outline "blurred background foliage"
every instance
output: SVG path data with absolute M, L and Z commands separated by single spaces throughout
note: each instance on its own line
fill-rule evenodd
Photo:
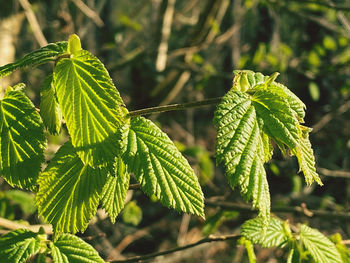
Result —
M 223 96 L 232 86 L 233 69 L 248 69 L 268 75 L 277 71 L 281 73 L 277 81 L 284 84 L 301 98 L 307 106 L 306 125 L 314 128 L 311 137 L 317 161 L 317 167 L 324 183 L 323 187 L 316 186 L 306 187 L 302 176 L 298 174 L 296 160 L 292 157 L 284 158 L 277 150 L 272 161 L 266 165 L 273 206 L 289 212 L 275 212 L 281 219 L 287 219 L 293 224 L 306 223 L 329 235 L 339 232 L 346 242 L 350 237 L 350 217 L 327 216 L 327 211 L 350 212 L 350 44 L 350 0 L 136 0 L 132 1 L 120 0 L 31 0 L 1 0 L 0 17 L 0 66 L 9 63 L 49 42 L 67 40 L 69 35 L 75 33 L 79 35 L 85 48 L 101 59 L 109 71 L 129 110 Z M 239 233 L 241 223 L 255 215 L 241 199 L 238 191 L 232 191 L 227 184 L 222 167 L 215 166 L 214 149 L 216 132 L 212 123 L 215 106 L 205 108 L 166 113 L 150 116 L 173 140 L 192 165 L 199 177 L 206 199 L 206 220 L 168 210 L 136 189 L 130 190 L 127 197 L 128 204 L 114 226 L 107 218 L 104 211 L 100 210 L 87 230 L 82 236 L 92 244 L 105 259 L 122 259 L 128 256 L 144 254 L 194 242 L 209 234 Z M 248 262 L 244 248 L 229 242 L 215 242 L 163 257 L 157 258 L 153 262 Z M 0 187 L 0 217 L 12 220 L 26 221 L 31 224 L 39 224 L 31 194 L 12 189 L 2 180 Z M 52 70 L 53 65 L 44 65 L 39 67 L 18 71 L 0 81 L 2 89 L 21 81 L 27 83 L 27 94 L 38 107 L 40 101 L 40 87 L 45 75 Z M 286 262 L 286 256 L 281 249 L 262 249 L 257 247 L 257 262 Z M 67 138 L 67 133 L 64 129 L 59 136 L 49 136 L 48 159 Z M 313 216 L 309 213 L 311 209 L 326 211 L 326 216 Z M 299 208 L 303 212 L 291 213 Z

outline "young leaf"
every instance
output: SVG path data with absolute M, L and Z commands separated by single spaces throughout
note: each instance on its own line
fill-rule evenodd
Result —
M 313 181 L 316 181 L 319 185 L 323 185 L 316 171 L 315 163 L 315 159 L 309 138 L 309 133 L 311 130 L 306 127 L 302 126 L 300 126 L 301 131 L 299 132 L 301 133 L 299 141 L 299 147 L 292 152 L 297 156 L 300 168 L 300 170 L 304 173 L 306 184 L 311 185 Z
M 265 235 L 263 230 L 264 228 L 264 223 L 261 218 L 257 218 L 246 221 L 242 226 L 241 233 L 246 239 L 251 240 L 254 244 L 258 244 L 265 248 L 276 247 L 282 247 L 288 242 L 289 238 L 290 230 L 288 225 L 284 225 L 284 222 L 273 217 L 272 216 L 270 220 Z
M 262 74 L 258 72 L 256 73 L 252 71 L 248 70 L 235 70 L 234 72 L 235 76 L 233 80 L 233 84 L 232 89 L 236 91 L 246 92 L 247 91 L 253 88 L 257 85 L 259 85 L 264 84 L 267 77 L 266 77 Z
M 107 177 L 107 180 L 103 188 L 101 200 L 102 206 L 106 211 L 109 215 L 111 222 L 114 223 L 117 216 L 123 208 L 125 199 L 129 185 L 129 181 L 130 177 L 127 171 L 124 163 L 121 158 L 122 157 L 117 157 L 114 166 L 113 173 Z
M 142 190 L 150 196 L 154 194 L 165 206 L 174 208 L 181 211 L 196 214 L 204 218 L 204 204 L 202 191 L 197 178 L 193 170 L 189 164 L 166 134 L 161 131 L 153 122 L 142 117 L 136 117 L 131 119 L 131 124 L 130 129 L 125 129 L 124 139 L 127 143 L 124 148 L 123 160 L 128 166 L 128 167 L 135 175 L 140 184 Z
M 68 47 L 67 49 L 68 53 L 73 55 L 78 54 L 80 53 L 78 52 L 82 50 L 80 39 L 76 34 L 72 34 L 69 39 L 68 43 Z
M 10 185 L 33 190 L 36 186 L 36 180 L 44 158 L 43 151 L 46 146 L 46 140 L 43 131 L 43 125 L 40 116 L 29 99 L 24 93 L 20 90 L 22 86 L 16 86 L 8 89 L 4 97 L 0 102 L 0 173 Z
M 226 174 L 231 187 L 239 186 L 241 194 L 245 200 L 252 200 L 253 206 L 258 208 L 261 215 L 264 219 L 265 224 L 267 224 L 270 210 L 270 198 L 267 180 L 265 170 L 263 165 L 266 158 L 264 148 L 264 144 L 262 136 L 262 132 L 259 126 L 255 110 L 250 99 L 249 95 L 232 89 L 225 95 L 215 111 L 214 122 L 218 129 L 216 145 L 216 155 L 218 162 L 224 162 L 226 169 Z
M 122 218 L 124 223 L 130 224 L 136 226 L 141 222 L 143 214 L 142 213 L 142 209 L 137 205 L 136 201 L 132 201 L 127 203 L 122 213 Z
M 125 123 L 125 116 L 127 111 L 122 105 L 124 104 L 117 90 L 113 84 L 107 71 L 102 63 L 95 57 L 84 50 L 75 53 L 74 57 L 70 59 L 62 59 L 55 68 L 54 73 L 54 85 L 56 89 L 58 101 L 61 106 L 62 112 L 67 125 L 68 130 L 71 136 L 73 146 L 79 150 L 78 154 L 84 163 L 93 166 L 104 164 L 112 160 L 118 153 L 118 149 L 114 144 L 116 134 L 121 125 Z
M 302 224 L 300 228 L 300 239 L 301 241 L 309 252 L 316 263 L 342 263 L 341 257 L 335 245 L 325 236 L 317 230 L 309 227 L 303 224 Z
M 102 190 L 106 182 L 107 174 L 106 169 L 95 169 L 83 164 L 76 152 L 76 151 L 69 140 L 61 147 L 42 174 L 38 178 L 39 189 L 36 198 L 39 214 L 47 221 L 52 224 L 55 231 L 62 232 L 69 232 L 74 233 L 78 231 L 85 231 L 89 221 L 96 212 L 99 203 Z
M 65 40 L 64 42 L 60 42 L 48 44 L 48 45 L 30 53 L 13 63 L 7 64 L 1 67 L 0 68 L 0 77 L 3 77 L 12 73 L 14 70 L 28 66 L 34 66 L 46 63 L 47 62 L 52 61 L 59 56 L 67 52 L 67 43 Z
M 56 97 L 55 90 L 53 83 L 53 76 L 49 75 L 44 81 L 41 88 L 40 93 L 41 98 L 40 107 L 40 114 L 43 120 L 45 126 L 51 134 L 59 134 L 61 128 L 62 118 L 62 113 Z
M 96 250 L 90 245 L 78 237 L 73 235 L 67 234 L 63 234 L 58 236 L 57 240 L 53 242 L 50 242 L 51 253 L 54 263 L 104 263 L 105 261 L 101 258 Z
M 291 149 L 295 149 L 297 147 L 299 138 L 298 128 L 299 122 L 295 117 L 291 108 L 287 100 L 268 90 L 262 90 L 255 93 L 252 98 L 254 107 L 255 107 L 257 116 L 263 120 L 263 128 L 266 133 L 273 139 L 278 142 L 283 143 Z
M 39 252 L 40 246 L 40 239 L 38 238 L 38 234 L 25 229 L 20 229 L 13 231 L 0 237 L 0 262 L 11 262 L 18 263 L 25 262 L 32 256 Z

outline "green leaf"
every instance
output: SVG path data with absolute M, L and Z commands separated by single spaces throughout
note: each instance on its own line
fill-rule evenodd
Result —
M 51 253 L 54 263 L 104 263 L 105 261 L 101 258 L 96 250 L 90 245 L 78 237 L 68 234 L 59 235 L 55 242 L 50 242 Z
M 13 63 L 7 64 L 1 67 L 0 68 L 0 77 L 3 77 L 12 73 L 16 69 L 25 67 L 30 66 L 34 66 L 42 64 L 54 60 L 59 56 L 65 53 L 67 49 L 67 43 L 66 41 L 60 42 L 48 44 L 48 45 L 30 53 Z
M 136 201 L 132 201 L 128 203 L 127 203 L 122 213 L 122 218 L 125 223 L 134 225 L 135 226 L 136 226 L 141 222 L 142 218 L 142 212 L 141 208 L 137 205 Z
M 280 220 L 275 218 L 271 217 L 268 227 L 266 229 L 266 233 L 264 233 L 264 223 L 261 218 L 257 218 L 246 221 L 242 226 L 241 233 L 246 239 L 251 240 L 254 244 L 258 244 L 265 248 L 276 247 L 282 247 L 288 242 L 290 233 L 291 233 L 289 226 Z
M 346 263 L 350 262 L 350 251 L 347 247 L 347 246 L 343 244 L 341 235 L 338 232 L 330 237 L 330 239 L 335 245 L 342 258 L 344 263 Z
M 223 98 L 221 102 L 218 106 L 214 116 L 214 122 L 218 129 L 216 145 L 216 155 L 218 162 L 224 162 L 226 169 L 226 174 L 231 187 L 239 186 L 242 197 L 246 200 L 252 200 L 253 206 L 259 209 L 260 215 L 264 218 L 264 222 L 267 224 L 269 218 L 270 206 L 270 198 L 267 180 L 265 170 L 263 165 L 265 158 L 264 144 L 262 136 L 262 132 L 259 126 L 256 112 L 249 95 L 235 90 L 230 90 Z
M 56 89 L 58 101 L 61 106 L 62 112 L 67 125 L 68 130 L 71 137 L 73 146 L 79 150 L 78 154 L 84 163 L 93 166 L 102 165 L 113 160 L 118 153 L 118 149 L 115 145 L 117 131 L 125 122 L 125 116 L 127 112 L 119 93 L 113 84 L 107 71 L 102 63 L 95 57 L 85 50 L 81 50 L 75 54 L 73 58 L 60 60 L 54 71 L 54 85 Z
M 0 237 L 0 262 L 19 263 L 24 262 L 32 256 L 39 252 L 40 246 L 40 240 L 37 234 L 25 229 L 20 229 L 13 231 Z
M 298 147 L 292 152 L 297 156 L 300 168 L 300 170 L 304 173 L 306 184 L 311 185 L 313 181 L 316 181 L 319 185 L 323 185 L 316 171 L 315 163 L 315 159 L 310 141 L 309 140 L 309 133 L 312 129 L 302 126 L 300 126 L 300 133 L 301 133 L 299 141 L 299 147 Z
M 44 81 L 41 88 L 40 93 L 41 98 L 40 107 L 40 114 L 43 120 L 45 126 L 51 134 L 59 134 L 60 132 L 62 120 L 62 113 L 56 97 L 55 88 L 53 84 L 53 76 L 49 75 Z
M 123 142 L 127 142 L 124 148 L 123 160 L 128 166 L 128 167 L 135 175 L 140 184 L 142 190 L 150 196 L 155 195 L 165 206 L 174 208 L 181 211 L 198 215 L 204 217 L 204 206 L 203 195 L 197 177 L 188 162 L 181 154 L 167 135 L 160 130 L 153 122 L 142 117 L 136 117 L 131 119 L 131 125 L 129 130 L 126 126 Z
M 107 174 L 107 169 L 95 169 L 83 164 L 76 152 L 76 151 L 69 140 L 58 151 L 45 170 L 40 176 L 38 180 L 39 186 L 39 190 L 36 197 L 36 201 L 39 213 L 45 220 L 52 224 L 55 231 L 62 232 L 69 232 L 74 233 L 78 231 L 85 231 L 89 221 L 95 214 L 99 203 L 102 190 L 106 182 Z
M 123 208 L 125 203 L 124 203 L 129 186 L 129 182 L 130 176 L 126 169 L 125 165 L 121 158 L 122 157 L 117 157 L 114 166 L 113 173 L 107 177 L 107 180 L 103 188 L 101 202 L 102 202 L 102 206 L 106 211 L 108 213 L 112 223 L 114 223 L 117 216 Z
M 342 263 L 341 257 L 334 243 L 333 243 L 325 236 L 317 230 L 309 227 L 306 225 L 302 224 L 300 228 L 300 239 L 301 241 L 309 252 L 316 263 Z
M 298 120 L 295 118 L 294 113 L 287 100 L 275 93 L 268 90 L 260 90 L 255 93 L 252 98 L 254 107 L 256 110 L 257 117 L 263 120 L 263 128 L 266 133 L 273 139 L 277 142 L 283 143 L 291 149 L 295 149 L 297 147 L 299 138 L 298 128 L 299 124 Z
M 33 190 L 36 186 L 36 182 L 38 174 L 41 168 L 41 164 L 44 160 L 43 150 L 46 146 L 46 140 L 43 131 L 43 125 L 40 116 L 29 99 L 21 90 L 22 86 L 19 85 L 13 88 L 9 88 L 0 103 L 0 173 L 10 185 Z

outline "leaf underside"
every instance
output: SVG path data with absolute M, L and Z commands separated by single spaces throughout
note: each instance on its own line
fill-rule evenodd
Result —
M 36 186 L 36 180 L 41 168 L 41 164 L 44 159 L 43 151 L 46 146 L 46 140 L 43 131 L 43 125 L 40 116 L 35 109 L 33 104 L 23 92 L 15 87 L 6 92 L 4 97 L 0 102 L 0 173 L 10 185 L 33 190 Z
M 91 168 L 91 167 L 83 164 L 76 152 L 76 151 L 69 140 L 58 151 L 45 170 L 39 177 L 38 181 L 39 185 L 39 190 L 36 197 L 36 201 L 39 213 L 45 220 L 52 224 L 55 231 L 60 232 L 67 232 L 74 233 L 85 230 L 90 219 L 95 215 L 102 191 L 103 187 L 106 183 L 107 173 L 106 169 Z
M 154 123 L 142 117 L 136 117 L 131 119 L 131 123 L 130 127 L 125 128 L 124 139 L 127 143 L 124 147 L 123 159 L 129 168 L 135 175 L 140 184 L 142 190 L 149 195 L 155 195 L 165 206 L 175 208 L 176 210 L 195 214 L 204 217 L 204 206 L 203 195 L 197 178 L 193 170 L 187 161 L 181 154 L 167 135 L 160 130 Z
M 54 263 L 104 263 L 105 261 L 100 257 L 95 249 L 90 245 L 78 237 L 68 234 L 63 234 L 58 236 L 57 240 L 53 242 L 50 242 L 51 253 Z
M 3 262 L 20 263 L 24 262 L 39 251 L 40 247 L 40 240 L 36 237 L 39 235 L 28 230 L 22 229 L 18 229 L 0 237 L 0 261 Z
M 130 176 L 126 168 L 124 163 L 121 158 L 122 157 L 117 157 L 114 164 L 114 168 L 112 174 L 108 175 L 106 182 L 103 188 L 101 200 L 102 206 L 106 211 L 109 215 L 111 222 L 114 223 L 117 216 L 123 208 L 125 203 L 124 203 L 129 186 L 129 182 Z
M 80 50 L 73 58 L 60 60 L 54 71 L 54 85 L 56 89 L 58 100 L 71 137 L 73 146 L 77 148 L 79 156 L 85 164 L 90 164 L 91 166 L 102 165 L 113 160 L 118 153 L 116 145 L 116 133 L 124 122 L 127 111 L 123 106 L 123 102 L 117 90 L 113 84 L 107 71 L 101 62 L 95 57 L 85 50 Z
M 58 56 L 64 54 L 67 50 L 67 41 L 52 43 L 28 54 L 22 58 L 13 63 L 7 64 L 1 67 L 0 68 L 0 78 L 10 74 L 15 70 L 21 68 L 29 66 L 36 66 L 47 62 L 52 61 Z

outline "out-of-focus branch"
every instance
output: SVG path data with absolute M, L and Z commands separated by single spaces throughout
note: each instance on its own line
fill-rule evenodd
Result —
M 0 226 L 9 230 L 23 229 L 27 229 L 32 231 L 34 232 L 38 232 L 41 227 L 43 228 L 46 234 L 52 234 L 52 226 L 50 225 L 26 225 L 15 222 L 4 218 L 0 217 Z
M 38 42 L 41 47 L 44 46 L 46 46 L 48 43 L 44 35 L 43 34 L 35 15 L 31 7 L 31 4 L 26 0 L 19 0 L 20 5 L 21 5 L 25 12 L 26 17 L 33 31 L 34 36 Z
M 342 170 L 331 170 L 324 168 L 317 168 L 318 173 L 325 176 L 334 177 L 346 178 L 350 179 L 350 172 Z
M 156 61 L 156 70 L 160 72 L 164 70 L 166 66 L 168 47 L 168 41 L 170 36 L 172 23 L 174 14 L 175 4 L 176 0 L 164 0 L 167 1 L 167 6 L 164 13 L 162 26 L 161 35 L 161 41 L 158 48 L 158 53 Z
M 94 23 L 99 27 L 105 26 L 104 25 L 104 23 L 98 14 L 84 3 L 83 1 L 79 0 L 71 0 L 86 16 L 93 20 Z
M 313 130 L 312 132 L 315 133 L 317 132 L 326 126 L 334 117 L 342 114 L 349 110 L 350 110 L 350 100 L 348 101 L 347 101 L 339 107 L 336 111 L 332 112 L 329 113 L 323 116 L 316 124 L 312 126 Z
M 124 260 L 118 260 L 110 261 L 110 263 L 123 263 L 136 262 L 140 262 L 160 256 L 165 255 L 192 248 L 200 245 L 206 243 L 222 241 L 235 240 L 237 240 L 242 236 L 233 234 L 228 234 L 230 235 L 223 235 L 217 236 L 211 235 L 196 242 L 195 243 L 184 246 L 177 247 L 173 249 L 168 250 L 149 254 L 142 256 L 138 256 L 134 257 Z
M 297 2 L 303 4 L 309 4 L 309 3 L 325 7 L 336 10 L 345 11 L 350 11 L 350 6 L 336 5 L 332 3 L 328 3 L 323 1 L 305 0 L 288 0 L 291 2 Z

